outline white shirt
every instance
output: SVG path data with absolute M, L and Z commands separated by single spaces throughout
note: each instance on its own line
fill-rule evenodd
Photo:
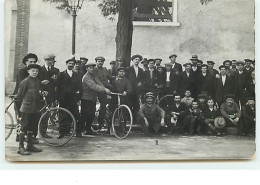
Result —
M 166 73 L 166 82 L 170 82 L 170 73 L 172 72 L 168 71 Z
M 72 70 L 68 70 L 67 68 L 67 72 L 70 77 L 72 77 L 73 71 Z
M 149 68 L 150 75 L 150 78 L 154 78 L 153 77 L 154 68 L 150 68 L 152 69 Z
M 135 72 L 137 78 L 138 75 L 138 66 L 133 65 Z
M 244 71 L 239 71 L 239 74 L 242 74 L 243 72 Z
M 190 73 L 189 74 L 186 70 L 187 77 L 189 77 Z
M 175 66 L 175 62 L 170 64 L 172 64 L 172 70 Z
M 210 111 L 213 111 L 213 107 L 208 109 L 210 109 Z
M 205 77 L 207 73 L 203 73 L 201 74 Z
M 225 85 L 226 75 L 225 76 L 221 76 L 222 80 L 223 86 Z
M 44 65 L 47 71 L 49 71 L 50 68 L 51 70 L 51 66 L 49 66 L 45 64 Z

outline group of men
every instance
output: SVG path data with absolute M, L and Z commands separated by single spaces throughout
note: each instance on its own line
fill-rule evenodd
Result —
M 101 127 L 104 121 L 106 112 L 106 108 L 108 104 L 111 110 L 115 109 L 116 100 L 110 94 L 110 92 L 117 92 L 122 94 L 122 103 L 128 105 L 132 111 L 135 124 L 142 118 L 145 120 L 143 114 L 144 109 L 140 109 L 140 102 L 146 103 L 146 97 L 156 97 L 156 93 L 159 88 L 161 96 L 171 94 L 175 96 L 174 100 L 179 99 L 185 99 L 188 108 L 192 108 L 194 101 L 197 101 L 200 96 L 205 96 L 205 101 L 212 100 L 218 109 L 226 102 L 227 96 L 232 94 L 232 98 L 241 111 L 247 104 L 247 100 L 255 97 L 254 61 L 247 59 L 245 61 L 225 60 L 218 70 L 214 69 L 214 61 L 207 61 L 207 65 L 198 59 L 198 55 L 193 55 L 190 60 L 182 65 L 176 62 L 177 55 L 173 54 L 169 56 L 169 62 L 162 66 L 162 59 L 158 58 L 148 60 L 140 55 L 135 55 L 131 57 L 132 66 L 128 67 L 124 66 L 124 63 L 120 57 L 115 61 L 110 62 L 111 68 L 109 69 L 103 66 L 105 61 L 105 57 L 96 57 L 94 62 L 88 62 L 87 58 L 81 57 L 80 60 L 70 59 L 66 61 L 66 70 L 62 71 L 55 67 L 55 54 L 49 54 L 44 57 L 45 64 L 40 67 L 38 78 L 40 82 L 41 89 L 48 92 L 47 101 L 51 106 L 57 100 L 61 107 L 68 109 L 74 116 L 77 121 L 76 134 L 80 138 L 85 131 L 85 134 L 95 134 L 91 129 L 91 125 L 94 120 L 97 100 L 101 103 L 98 121 Z M 30 53 L 23 58 L 24 68 L 19 69 L 16 86 L 14 94 L 17 94 L 20 84 L 28 75 L 28 67 L 32 64 L 36 64 L 38 60 L 37 55 Z M 171 123 L 178 114 L 171 113 L 175 111 L 163 110 L 167 113 L 163 116 L 162 111 L 161 116 L 170 118 L 160 122 L 161 127 Z M 81 101 L 81 113 L 79 111 L 78 101 Z M 35 137 L 37 134 L 37 128 L 33 131 Z M 148 121 L 145 121 L 144 127 L 146 128 Z M 190 128 L 189 133 L 193 132 Z M 190 98 L 194 100 L 189 102 Z M 141 69 L 140 63 L 143 65 Z M 63 137 L 62 132 L 60 137 Z

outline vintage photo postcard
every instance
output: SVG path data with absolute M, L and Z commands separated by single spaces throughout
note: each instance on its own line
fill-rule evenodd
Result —
M 255 104 L 255 37 L 254 22 L 255 12 L 253 0 L 46 0 L 5 0 L 5 156 L 8 161 L 115 161 L 192 160 L 243 160 L 253 159 L 256 151 L 255 134 L 256 121 Z

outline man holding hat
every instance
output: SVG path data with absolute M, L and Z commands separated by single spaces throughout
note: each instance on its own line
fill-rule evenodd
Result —
M 234 102 L 235 96 L 232 94 L 227 94 L 229 95 L 225 95 L 225 101 L 222 105 L 221 103 L 220 110 L 222 115 L 225 119 L 227 126 L 238 126 L 240 127 L 241 122 L 240 117 L 241 119 L 241 110 L 240 110 L 238 105 Z
M 132 110 L 134 122 L 136 122 L 136 119 L 138 111 L 140 106 L 139 103 L 139 99 L 142 92 L 142 87 L 144 83 L 144 73 L 142 69 L 138 66 L 140 62 L 143 58 L 142 56 L 137 54 L 138 55 L 133 55 L 131 58 L 133 65 L 131 66 L 127 69 L 128 73 L 127 72 L 127 77 L 131 84 L 133 90 L 131 94 L 129 95 L 130 103 L 130 107 Z
M 57 77 L 60 72 L 58 68 L 54 67 L 55 55 L 53 54 L 49 54 L 45 56 L 44 55 L 44 59 L 45 63 L 41 68 L 39 75 L 39 79 L 40 79 L 42 85 L 42 89 L 48 92 L 48 96 L 46 98 L 48 104 L 51 105 L 57 98 L 56 89 L 56 85 Z
M 85 74 L 87 70 L 86 69 L 86 65 L 88 61 L 88 59 L 84 57 L 80 57 L 81 65 L 80 69 L 83 73 L 84 74 Z
M 223 65 L 222 64 L 219 68 L 220 72 L 220 77 L 216 79 L 215 88 L 215 100 L 217 103 L 219 107 L 225 100 L 224 101 L 224 96 L 230 94 L 234 92 L 233 89 L 234 89 L 233 80 L 226 74 L 227 70 L 227 67 Z
M 175 54 L 173 54 L 169 56 L 170 62 L 172 65 L 172 71 L 178 75 L 179 74 L 182 72 L 182 65 L 176 62 L 177 55 Z
M 113 88 L 111 84 L 109 83 L 112 81 L 112 77 L 109 73 L 106 67 L 103 67 L 105 59 L 105 58 L 101 56 L 95 58 L 96 63 L 95 72 L 96 75 L 99 79 L 103 85 L 105 87 L 113 91 Z M 106 112 L 106 106 L 108 103 L 107 95 L 103 93 L 99 93 L 98 96 L 98 97 L 100 104 L 100 108 L 98 120 L 99 125 L 103 125 L 104 120 Z
M 85 134 L 88 135 L 95 135 L 95 133 L 91 130 L 91 126 L 95 116 L 96 107 L 97 97 L 99 93 L 108 94 L 110 93 L 110 90 L 104 87 L 104 86 L 99 79 L 95 74 L 95 68 L 96 64 L 94 63 L 87 63 L 86 65 L 87 73 L 83 76 L 82 83 L 82 87 L 81 108 L 81 112 L 80 127 L 78 133 L 79 136 L 81 136 L 81 131 L 82 133 L 85 129 Z
M 147 134 L 148 133 L 153 132 L 157 134 L 159 132 L 160 128 L 160 127 L 165 125 L 165 120 L 164 122 L 165 116 L 165 111 L 158 106 L 154 101 L 155 98 L 152 92 L 148 92 L 145 96 L 145 102 L 141 107 L 139 111 L 139 117 L 140 115 L 139 122 L 142 126 L 143 125 L 144 132 Z
M 233 76 L 234 80 L 234 94 L 236 98 L 235 99 L 236 102 L 239 106 L 239 101 L 242 107 L 246 104 L 246 99 L 248 96 L 247 90 L 250 79 L 250 77 L 249 73 L 245 72 L 244 68 L 244 64 L 245 65 L 243 61 L 237 61 L 237 65 L 238 71 L 237 70 Z
M 36 64 L 30 64 L 26 67 L 29 75 L 21 82 L 18 92 L 17 97 L 17 101 L 20 102 L 21 107 L 18 107 L 21 113 L 21 122 L 20 120 L 21 126 L 21 131 L 19 135 L 19 145 L 18 154 L 24 155 L 28 155 L 32 153 L 29 152 L 41 152 L 42 150 L 38 148 L 36 148 L 33 144 L 33 137 L 36 131 L 37 134 L 38 128 L 38 124 L 40 116 L 40 81 L 37 77 L 40 69 L 40 66 Z M 27 147 L 25 150 L 24 146 L 25 134 L 27 134 Z M 48 92 L 44 92 L 45 95 Z
M 80 131 L 79 120 L 79 111 L 77 102 L 81 92 L 81 80 L 79 74 L 73 71 L 73 69 L 75 65 L 75 59 L 73 58 L 66 61 L 66 63 L 67 69 L 63 71 L 58 75 L 57 82 L 57 90 L 59 105 L 64 108 L 68 109 L 73 115 L 75 118 L 77 123 L 77 127 L 76 129 L 77 135 Z M 65 136 L 69 130 L 63 129 L 61 131 L 60 129 L 60 134 L 59 138 L 61 138 Z

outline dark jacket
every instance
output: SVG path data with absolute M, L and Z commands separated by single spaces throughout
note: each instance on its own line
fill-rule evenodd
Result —
M 237 95 L 241 94 L 244 90 L 244 92 L 248 89 L 249 81 L 250 83 L 250 78 L 249 74 L 244 71 L 240 74 L 239 75 L 239 71 L 236 71 L 233 77 L 234 79 L 234 94 Z
M 40 110 L 40 92 L 39 94 L 40 86 L 40 81 L 38 78 L 34 78 L 29 76 L 23 80 L 20 85 L 17 96 L 17 100 L 21 103 L 20 112 L 25 113 L 38 113 Z
M 143 86 L 145 89 L 145 91 L 152 91 L 152 90 L 157 88 L 158 83 L 157 82 L 158 72 L 155 68 L 152 72 L 152 79 L 150 74 L 151 72 L 148 68 L 148 70 L 144 72 L 144 82 Z
M 75 72 L 72 73 L 72 77 L 70 77 L 66 70 L 60 73 L 59 74 L 57 80 L 57 88 L 58 96 L 59 100 L 63 100 L 67 93 L 73 96 L 77 96 L 77 92 L 79 92 L 81 88 L 81 80 L 79 75 Z
M 28 74 L 29 75 L 27 71 L 27 67 L 26 67 L 19 69 L 16 79 L 16 83 L 15 88 L 13 93 L 14 95 L 18 93 L 18 90 L 21 83 L 27 76 L 28 78 Z
M 195 84 L 196 86 L 195 81 L 194 74 L 192 73 L 189 74 L 189 78 L 187 75 L 186 71 L 185 71 L 181 73 L 179 77 L 178 90 L 178 91 L 183 98 L 185 91 L 189 89 L 191 92 L 191 96 L 194 97 L 195 90 L 194 89 Z
M 179 73 L 183 72 L 182 67 L 182 65 L 176 62 L 175 61 L 175 65 L 172 69 L 172 73 L 173 72 L 176 74 L 181 74 Z
M 212 94 L 213 94 L 214 80 L 213 76 L 211 76 L 211 75 L 207 73 L 204 77 L 202 73 L 200 73 L 197 80 L 198 90 L 198 92 L 199 94 L 203 92 L 207 92 L 207 96 L 209 96 L 213 97 Z
M 244 121 L 248 122 L 248 121 L 252 122 L 256 122 L 253 120 L 256 118 L 255 107 L 253 110 L 249 105 L 245 105 L 244 109 L 242 111 L 242 115 L 244 119 Z M 248 124 L 247 122 L 246 124 Z
M 140 93 L 140 87 L 137 87 L 137 85 L 140 81 L 141 82 L 143 86 L 144 80 L 144 72 L 139 66 L 138 69 L 138 76 L 136 76 L 135 71 L 133 66 L 132 66 L 128 68 L 127 71 L 127 77 L 131 84 L 133 91 L 134 94 L 138 93 L 139 91 Z
M 187 106 L 183 103 L 181 102 L 178 108 L 176 105 L 176 103 L 171 104 L 171 106 L 169 106 L 169 108 L 167 112 L 169 114 L 172 112 L 176 112 L 180 114 L 180 115 L 177 116 L 179 117 L 183 117 L 186 113 L 187 115 L 188 108 L 187 110 Z
M 214 109 L 214 107 L 212 111 L 208 108 L 206 108 L 202 113 L 203 117 L 206 119 L 214 119 L 219 116 L 221 116 L 220 110 L 218 109 Z
M 233 82 L 231 78 L 231 77 L 226 76 L 226 80 L 224 86 L 223 85 L 221 76 L 219 79 L 216 79 L 215 88 L 215 98 L 217 103 L 220 104 L 224 102 L 224 96 L 230 94 L 234 93 L 233 92 Z

